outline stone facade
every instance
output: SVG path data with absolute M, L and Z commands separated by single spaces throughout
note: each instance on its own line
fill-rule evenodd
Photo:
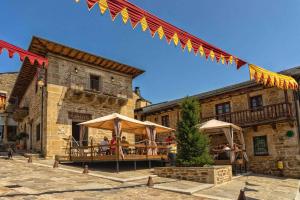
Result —
M 135 102 L 138 97 L 132 90 L 132 78 L 128 76 L 110 71 L 101 70 L 81 63 L 53 55 L 49 55 L 49 65 L 47 71 L 47 83 L 44 89 L 44 128 L 43 133 L 38 140 L 37 135 L 39 132 L 38 128 L 41 123 L 41 116 L 42 88 L 36 89 L 36 82 L 33 81 L 27 90 L 20 104 L 20 107 L 29 107 L 29 113 L 27 117 L 19 123 L 19 129 L 31 133 L 28 142 L 28 148 L 31 146 L 33 150 L 38 151 L 42 150 L 46 157 L 52 157 L 56 155 L 64 155 L 69 139 L 72 134 L 72 122 L 80 123 L 89 119 L 74 118 L 70 117 L 70 113 L 77 113 L 74 115 L 83 116 L 88 115 L 92 119 L 116 112 L 130 117 L 134 117 Z M 102 93 L 98 94 L 94 92 L 85 91 L 89 86 L 89 75 L 92 74 L 101 77 Z M 92 137 L 95 142 L 99 142 L 105 136 L 111 138 L 111 132 L 90 128 L 88 131 L 88 137 L 89 143 Z M 134 135 L 125 133 L 129 142 L 134 141 Z M 120 94 L 120 98 L 113 98 L 112 95 L 116 92 Z M 82 96 L 78 99 L 76 91 Z M 118 100 L 122 101 L 120 106 Z M 77 72 L 74 71 L 77 67 Z
M 275 88 L 266 88 L 249 82 L 240 84 L 197 95 L 194 96 L 199 99 L 201 107 L 201 118 L 203 122 L 213 118 L 234 123 L 242 127 L 246 145 L 246 152 L 250 159 L 248 166 L 251 171 L 265 174 L 278 175 L 282 173 L 287 176 L 300 178 L 300 151 L 299 147 L 300 143 L 299 130 L 299 118 L 297 112 L 299 113 L 299 99 L 294 91 L 286 91 Z M 143 120 L 147 120 L 161 124 L 162 116 L 168 116 L 170 127 L 176 129 L 176 125 L 180 117 L 180 111 L 179 104 L 183 99 L 176 100 L 151 106 L 136 110 L 136 115 Z M 266 155 L 255 155 L 254 144 L 254 139 L 258 136 L 266 137 L 267 145 L 267 151 Z M 261 96 L 263 106 L 258 110 L 251 110 L 250 99 L 256 96 Z M 229 103 L 230 112 L 224 115 L 218 115 L 216 105 L 225 103 Z M 278 161 L 283 161 L 283 171 L 279 170 L 278 165 Z M 218 140 L 223 141 L 223 143 L 227 143 L 226 137 L 219 137 Z M 297 73 L 300 73 L 299 69 Z
M 78 143 L 80 139 L 88 143 L 99 143 L 105 135 L 110 139 L 113 134 L 109 131 L 89 128 L 80 130 L 78 123 L 104 116 L 116 112 L 133 118 L 135 106 L 137 105 L 137 100 L 143 98 L 132 90 L 132 81 L 135 76 L 127 72 L 130 70 L 136 70 L 135 68 L 99 57 L 102 60 L 103 66 L 95 65 L 86 62 L 86 60 L 76 60 L 62 54 L 48 50 L 47 57 L 49 61 L 47 68 L 44 72 L 38 70 L 38 78 L 43 77 L 44 83 L 43 87 L 39 85 L 36 77 L 32 79 L 18 105 L 18 110 L 28 110 L 18 120 L 18 131 L 28 133 L 29 137 L 27 140 L 27 149 L 37 152 L 41 152 L 46 158 L 54 158 L 55 155 L 65 155 L 68 145 L 75 139 Z M 134 142 L 135 138 L 133 134 L 123 133 L 129 142 Z M 84 54 L 84 58 L 88 55 L 95 58 L 98 58 L 85 52 L 81 52 L 77 55 Z M 104 64 L 117 66 L 119 70 L 112 69 Z M 70 52 L 76 50 L 56 44 L 63 48 L 68 48 Z M 121 67 L 125 67 L 125 72 L 120 71 Z M 81 136 L 80 132 L 86 133 Z M 142 74 L 142 71 L 137 72 Z M 39 75 L 44 73 L 44 76 Z
M 232 170 L 231 166 L 227 165 L 228 166 L 223 166 L 201 167 L 162 167 L 154 168 L 154 174 L 155 174 L 161 177 L 164 177 L 177 179 L 193 181 L 204 183 L 215 184 L 215 185 L 220 184 L 231 181 L 232 177 Z
M 8 72 L 6 73 L 0 73 L 0 92 L 3 92 L 7 94 L 7 99 L 6 99 L 8 102 L 8 97 L 10 96 L 12 89 L 15 83 L 16 79 L 18 75 L 18 72 Z
M 0 102 L 2 104 L 0 107 L 0 133 L 1 137 L 0 141 L 5 143 L 14 138 L 16 134 L 15 129 L 8 127 L 12 127 L 16 126 L 16 122 L 13 120 L 9 102 L 8 101 L 9 98 L 11 94 L 12 89 L 15 83 L 18 73 L 16 72 L 9 72 L 5 73 L 0 73 L 0 92 L 2 95 L 1 99 L 5 98 L 5 102 Z M 10 136 L 12 137 L 7 137 Z

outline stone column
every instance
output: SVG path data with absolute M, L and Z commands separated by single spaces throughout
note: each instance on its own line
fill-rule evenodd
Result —
M 4 115 L 4 123 L 3 138 L 3 144 L 7 144 L 8 142 L 8 115 Z

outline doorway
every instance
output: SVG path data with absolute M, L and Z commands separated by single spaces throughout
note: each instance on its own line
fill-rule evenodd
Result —
M 75 146 L 79 146 L 80 144 L 80 126 L 77 124 L 81 122 L 72 122 L 72 138 L 73 136 L 72 145 Z M 88 128 L 84 127 L 83 133 L 82 144 L 83 146 L 87 146 L 88 144 Z

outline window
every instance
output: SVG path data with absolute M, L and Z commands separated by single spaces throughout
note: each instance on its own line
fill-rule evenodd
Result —
M 40 141 L 41 137 L 41 133 L 40 128 L 41 128 L 39 123 L 36 127 L 36 141 Z
M 256 96 L 250 97 L 250 109 L 255 110 L 261 109 L 263 105 L 262 96 L 263 95 L 260 95 Z
M 90 75 L 90 89 L 93 90 L 100 91 L 100 77 L 95 75 Z
M 169 127 L 170 123 L 169 125 L 169 115 L 166 115 L 161 117 L 161 121 L 163 126 Z
M 269 155 L 268 153 L 267 136 L 255 136 L 257 137 L 253 137 L 254 153 L 255 156 L 264 156 Z
M 5 110 L 6 102 L 6 94 L 4 93 L 0 93 L 0 110 Z
M 228 102 L 220 104 L 218 104 L 216 106 L 216 114 L 219 115 L 227 113 L 230 113 L 230 103 Z
M 230 123 L 230 114 L 226 115 L 226 114 L 231 112 L 230 103 L 228 102 L 220 104 L 218 104 L 216 106 L 216 111 L 217 119 L 224 121 L 229 121 Z

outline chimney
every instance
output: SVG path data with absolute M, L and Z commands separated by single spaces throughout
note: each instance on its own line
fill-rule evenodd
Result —
M 134 93 L 135 92 L 140 98 L 141 96 L 140 88 L 139 87 L 135 87 Z

